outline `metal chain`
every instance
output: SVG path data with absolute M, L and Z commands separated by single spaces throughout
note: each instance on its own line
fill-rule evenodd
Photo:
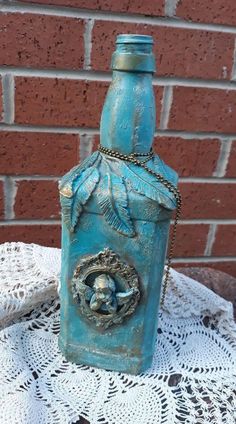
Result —
M 174 196 L 176 200 L 177 205 L 171 238 L 170 240 L 169 251 L 167 258 L 166 270 L 164 278 L 161 300 L 161 306 L 164 306 L 165 298 L 169 281 L 170 271 L 172 261 L 173 257 L 176 238 L 177 227 L 178 221 L 180 217 L 182 204 L 181 195 L 180 191 L 170 182 L 166 179 L 160 174 L 156 172 L 149 168 L 146 164 L 149 160 L 153 158 L 154 154 L 152 149 L 147 153 L 134 153 L 127 155 L 121 153 L 117 151 L 112 150 L 99 145 L 98 150 L 102 153 L 115 158 L 130 162 L 145 169 L 148 173 L 156 177 Z M 136 157 L 145 157 L 145 160 L 140 160 Z

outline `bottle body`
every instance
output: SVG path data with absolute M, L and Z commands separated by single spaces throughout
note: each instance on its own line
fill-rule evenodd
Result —
M 63 265 L 62 284 L 60 295 L 61 299 L 61 321 L 60 344 L 61 349 L 68 360 L 75 362 L 133 374 L 138 374 L 151 366 L 155 343 L 158 320 L 157 321 L 162 278 L 170 221 L 170 213 L 165 211 L 156 212 L 150 222 L 150 215 L 146 211 L 146 218 L 142 212 L 142 219 L 138 219 L 138 214 L 143 210 L 150 211 L 153 207 L 152 202 L 146 200 L 140 195 L 134 194 L 132 201 L 136 211 L 133 221 L 136 233 L 136 237 L 127 237 L 118 232 L 114 236 L 114 230 L 106 221 L 103 215 L 96 213 L 97 204 L 95 199 L 87 206 L 88 210 L 81 216 L 79 227 L 75 233 L 70 233 L 63 224 L 63 236 L 62 243 L 63 247 L 62 261 Z M 138 276 L 139 281 L 140 299 L 133 314 L 125 318 L 122 323 L 112 325 L 107 328 L 97 327 L 96 323 L 89 321 L 88 317 L 80 315 L 78 298 L 74 297 L 68 285 L 72 280 L 77 265 L 85 258 L 95 256 L 107 248 L 121 258 L 122 262 L 134 268 Z M 110 266 L 106 269 L 101 272 L 110 272 Z
M 69 172 L 62 180 L 60 188 L 63 221 L 62 228 L 62 267 L 60 297 L 61 301 L 61 325 L 59 342 L 60 348 L 68 360 L 75 362 L 133 374 L 138 374 L 151 366 L 155 343 L 158 320 L 158 311 L 171 215 L 176 206 L 175 198 L 165 187 L 144 169 L 133 164 L 96 151 L 92 156 Z M 151 148 L 155 125 L 155 106 L 151 81 L 153 62 L 150 53 L 150 37 L 144 42 L 145 36 L 124 36 L 113 59 L 114 72 L 113 80 L 106 99 L 101 120 L 101 144 L 105 147 L 126 155 L 134 154 L 145 154 Z M 177 174 L 167 166 L 157 155 L 147 162 L 148 167 L 176 185 L 177 181 Z

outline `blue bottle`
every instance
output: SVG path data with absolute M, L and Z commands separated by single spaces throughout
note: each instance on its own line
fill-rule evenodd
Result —
M 116 42 L 116 50 L 112 57 L 113 77 L 102 112 L 100 132 L 102 151 L 97 151 L 63 177 L 60 183 L 60 190 L 62 213 L 62 266 L 60 295 L 61 303 L 61 318 L 59 344 L 61 350 L 67 359 L 74 362 L 137 375 L 151 366 L 157 329 L 161 287 L 171 216 L 176 206 L 175 196 L 165 186 L 146 170 L 134 163 L 126 161 L 122 155 L 129 155 L 145 162 L 148 168 L 160 174 L 173 185 L 177 186 L 177 174 L 156 155 L 148 155 L 152 145 L 155 128 L 155 104 L 152 83 L 152 76 L 155 69 L 152 47 L 153 43 L 152 37 L 141 35 L 119 35 Z M 108 153 L 112 149 L 113 157 Z

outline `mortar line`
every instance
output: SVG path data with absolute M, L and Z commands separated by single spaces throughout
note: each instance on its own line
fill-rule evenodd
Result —
M 60 126 L 62 127 L 54 126 L 50 126 L 46 125 L 44 126 L 34 125 L 16 124 L 8 125 L 0 122 L 0 131 L 17 132 L 31 132 L 48 133 L 77 134 L 88 134 L 99 135 L 99 128 L 83 127 L 69 127 Z M 179 137 L 187 140 L 198 139 L 200 140 L 208 138 L 211 139 L 222 139 L 227 137 L 228 141 L 235 140 L 236 136 L 236 133 L 228 134 L 224 133 L 204 132 L 193 132 L 173 130 L 159 130 L 159 129 L 154 132 L 156 137 Z
M 167 129 L 168 127 L 169 117 L 173 99 L 173 87 L 169 86 L 165 86 L 163 91 L 162 104 L 160 118 L 160 129 L 163 130 Z
M 14 224 L 18 225 L 33 224 L 43 224 L 47 223 L 52 224 L 58 225 L 56 224 L 61 224 L 61 220 L 59 219 L 51 218 L 53 219 L 8 219 L 10 218 L 3 220 L 5 219 L 0 220 L 0 225 L 10 225 Z M 191 221 L 192 224 L 201 225 L 202 223 L 197 222 L 199 220 L 196 220 L 196 223 L 194 220 L 189 220 L 188 224 L 190 225 L 190 221 Z M 181 220 L 180 222 L 181 226 L 183 223 Z M 223 224 L 219 223 L 221 224 L 219 225 L 225 225 Z M 234 219 L 234 223 L 235 225 L 235 221 Z M 224 224 L 227 225 L 228 223 Z M 206 221 L 205 225 L 207 223 Z
M 12 75 L 19 77 L 31 77 L 52 78 L 65 79 L 78 80 L 101 81 L 107 82 L 111 81 L 111 72 L 106 72 L 96 71 L 85 69 L 71 70 L 65 69 L 43 68 L 45 69 L 29 68 L 19 67 L 13 66 L 9 66 L 3 65 L 5 66 L 0 66 L 0 75 L 10 71 Z M 90 56 L 89 50 L 86 53 L 87 56 Z M 89 61 L 91 57 L 87 57 L 86 60 Z
M 221 145 L 220 152 L 216 166 L 216 168 L 213 174 L 213 177 L 224 177 L 226 172 L 227 167 L 231 149 L 232 144 L 232 140 L 223 139 L 222 141 L 221 139 Z
M 216 132 L 192 132 L 176 130 L 163 130 L 157 129 L 155 132 L 155 136 L 164 137 L 175 137 L 192 140 L 193 139 L 204 139 L 208 138 L 213 139 L 222 139 L 227 137 L 229 141 L 235 139 L 236 135 L 236 134 L 214 133 Z
M 8 220 L 0 221 L 0 226 L 10 226 L 17 225 L 21 226 L 26 225 L 59 225 L 61 224 L 61 220 L 49 219 L 42 220 L 36 219 L 35 220 L 27 219 L 18 220 L 16 219 L 10 219 L 12 220 Z
M 47 5 L 29 4 L 19 2 L 15 2 L 11 4 L 0 4 L 0 12 L 17 13 L 27 13 L 59 16 L 75 18 L 91 19 L 93 18 L 99 20 L 118 21 L 132 23 L 138 23 L 156 26 L 168 26 L 177 28 L 181 28 L 211 31 L 216 32 L 232 33 L 236 34 L 236 30 L 235 26 L 231 25 L 214 24 L 193 22 L 189 22 L 180 18 L 172 18 L 149 16 L 142 15 L 133 13 L 121 12 L 101 11 L 68 7 Z
M 235 38 L 235 43 L 233 56 L 233 60 L 232 73 L 232 80 L 236 80 L 236 40 Z
M 14 204 L 17 191 L 17 186 L 14 179 L 10 176 L 6 176 L 5 178 L 4 185 L 4 201 L 5 209 L 4 211 L 6 220 L 10 220 L 14 219 L 15 215 L 14 210 Z
M 3 101 L 3 119 L 4 123 L 8 124 L 12 124 L 14 122 L 15 110 L 14 111 L 15 104 L 15 100 L 14 98 L 15 94 L 14 77 L 12 73 L 3 73 L 2 75 L 2 79 Z
M 190 183 L 197 184 L 202 183 L 207 184 L 205 183 L 212 184 L 236 184 L 236 178 L 226 178 L 222 179 L 214 177 L 195 177 L 197 178 L 189 177 L 181 177 L 178 182 L 185 183 Z M 8 175 L 8 177 L 12 177 L 16 180 L 44 180 L 57 181 L 62 175 L 55 176 L 39 175 L 16 175 Z M 93 141 L 91 136 L 85 136 L 81 144 L 84 144 L 80 152 L 80 161 L 84 160 L 92 151 L 92 145 Z M 3 173 L 0 178 L 4 178 L 5 176 Z
M 209 177 L 180 177 L 179 180 L 179 182 L 186 183 L 208 183 L 212 184 L 216 183 L 221 184 L 235 184 L 236 182 L 236 178 L 227 178 Z
M 89 70 L 91 67 L 91 61 L 92 41 L 92 32 L 94 24 L 94 20 L 92 19 L 88 19 L 87 21 L 86 19 L 84 34 L 84 70 Z
M 179 224 L 184 225 L 194 225 L 209 224 L 228 225 L 236 225 L 236 219 L 181 219 L 180 221 L 179 219 Z M 174 222 L 175 221 L 171 222 L 174 223 Z
M 206 245 L 204 253 L 204 256 L 211 256 L 213 244 L 214 244 L 216 232 L 217 226 L 214 222 L 214 224 L 210 224 L 210 225 L 207 238 Z
M 28 181 L 43 181 L 47 180 L 48 181 L 52 181 L 57 182 L 60 177 L 61 179 L 62 175 L 55 176 L 39 175 L 16 175 L 12 174 L 14 175 L 7 176 L 10 177 L 16 181 L 23 181 L 21 180 Z
M 81 135 L 77 134 L 76 140 L 76 144 L 77 152 L 76 159 L 78 163 L 81 162 L 80 155 L 80 139 Z M 60 177 L 61 179 L 61 176 Z
M 165 0 L 165 16 L 172 17 L 174 17 L 176 13 L 176 8 L 179 1 L 180 0 Z
M 81 162 L 92 153 L 93 143 L 93 135 L 88 134 L 84 134 L 80 136 L 79 156 Z
M 99 129 L 88 128 L 86 127 L 63 127 L 51 126 L 23 125 L 14 124 L 12 125 L 7 125 L 0 123 L 0 131 L 17 132 L 33 132 L 46 133 L 48 133 L 46 132 L 58 134 L 56 133 L 67 134 L 76 134 L 81 135 L 86 133 L 87 134 L 99 134 Z
M 154 77 L 153 80 L 153 85 L 177 86 L 190 87 L 207 88 L 212 89 L 231 90 L 235 90 L 236 88 L 236 82 L 232 81 L 218 80 L 220 81 L 214 80 L 206 80 L 198 78 L 192 78 L 170 77 L 172 78 L 167 77 L 163 77 L 159 76 L 161 77 Z
M 71 70 L 63 69 L 48 69 L 27 68 L 8 66 L 0 66 L 0 74 L 4 74 L 8 72 L 17 77 L 27 77 L 50 78 L 77 80 L 100 81 L 109 82 L 112 80 L 112 76 L 110 72 L 92 70 L 86 69 Z M 163 76 L 154 76 L 153 81 L 153 86 L 175 86 L 192 87 L 227 90 L 236 90 L 236 81 L 216 80 L 210 80 L 198 78 L 167 77 Z M 91 44 L 86 53 L 85 64 L 84 66 L 89 68 L 90 64 Z
M 201 263 L 199 262 L 207 263 L 230 262 L 236 262 L 236 257 L 234 256 L 225 256 L 203 257 L 200 256 L 196 257 L 183 257 L 173 258 L 172 263 L 178 263 L 182 262 L 191 263 Z

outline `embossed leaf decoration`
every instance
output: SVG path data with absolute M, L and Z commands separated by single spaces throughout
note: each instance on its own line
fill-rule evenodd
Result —
M 157 202 L 164 207 L 171 210 L 175 209 L 176 205 L 175 199 L 173 195 L 168 192 L 168 194 L 163 193 L 163 190 L 168 190 L 160 183 L 156 181 L 154 176 L 148 175 L 141 175 L 138 173 L 135 165 L 126 165 L 126 171 L 125 173 L 127 182 L 131 186 L 133 190 L 140 194 L 145 196 Z
M 73 195 L 73 184 L 74 182 L 82 172 L 86 170 L 87 168 L 92 166 L 100 155 L 101 154 L 97 151 L 90 156 L 85 159 L 81 164 L 77 165 L 70 170 L 67 174 L 65 174 L 59 183 L 59 187 L 60 193 L 63 196 L 68 197 L 72 197 Z
M 65 224 L 70 231 L 71 228 L 71 210 L 73 199 L 73 197 L 66 197 L 61 195 L 60 198 L 61 206 L 62 210 L 63 220 Z
M 72 216 L 71 223 L 72 229 L 73 231 L 83 210 L 83 207 L 86 203 L 90 197 L 95 188 L 100 176 L 97 168 L 90 167 L 82 173 L 80 177 L 76 183 L 76 191 L 74 196 L 74 200 L 72 210 Z
M 176 172 L 167 165 L 164 162 L 160 157 L 156 155 L 153 160 L 154 160 L 154 162 L 155 168 L 161 170 L 159 171 L 162 176 L 176 186 L 177 184 L 178 176 Z
M 61 202 L 63 217 L 65 223 L 70 231 L 73 232 L 75 227 L 82 212 L 84 206 L 90 197 L 94 190 L 99 180 L 100 175 L 97 169 L 98 168 L 90 167 L 80 174 L 80 175 L 76 180 L 76 186 L 73 197 L 69 198 L 61 196 Z
M 111 227 L 122 234 L 131 237 L 135 235 L 133 224 L 131 219 L 128 206 L 128 202 L 127 189 L 123 178 L 113 173 L 109 173 L 104 176 L 100 185 L 99 190 L 98 202 L 106 220 Z

